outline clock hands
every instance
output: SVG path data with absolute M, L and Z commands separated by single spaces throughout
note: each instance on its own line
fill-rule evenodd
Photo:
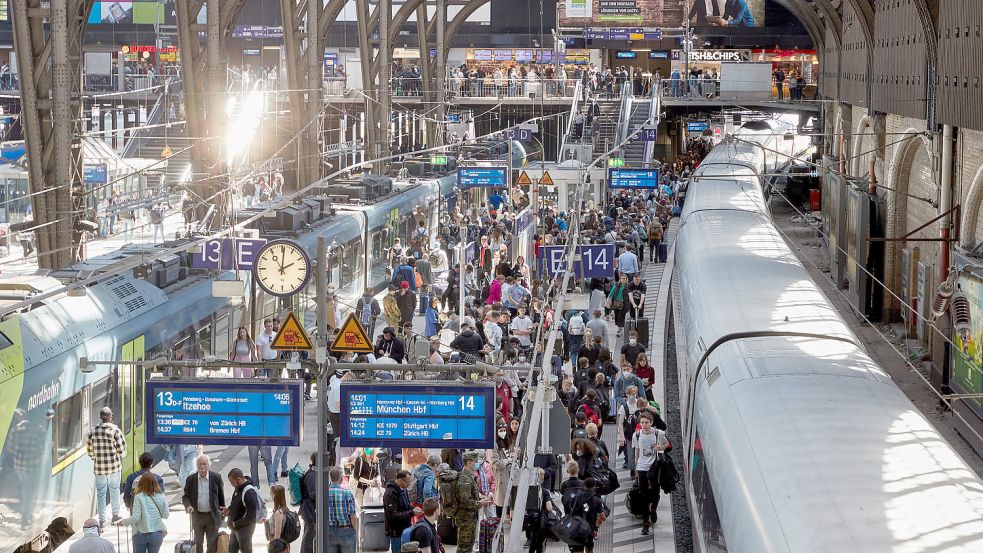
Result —
M 294 265 L 296 263 L 292 262 L 286 265 L 282 265 L 280 268 L 280 275 L 285 274 L 285 270 Z

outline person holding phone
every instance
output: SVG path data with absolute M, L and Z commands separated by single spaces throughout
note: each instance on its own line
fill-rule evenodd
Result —
M 657 509 L 660 498 L 660 491 L 658 479 L 658 456 L 665 450 L 669 443 L 664 431 L 653 428 L 653 416 L 647 412 L 641 412 L 638 417 L 640 429 L 635 432 L 632 438 L 632 446 L 635 452 L 636 468 L 641 494 L 643 510 L 642 514 L 643 522 L 641 533 L 645 535 L 649 535 L 651 525 L 657 521 Z

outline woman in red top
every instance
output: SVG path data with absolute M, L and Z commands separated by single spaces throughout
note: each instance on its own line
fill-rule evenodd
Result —
M 649 361 L 645 353 L 639 353 L 637 360 L 637 365 L 635 368 L 635 373 L 643 382 L 645 390 L 645 395 L 648 400 L 653 400 L 652 387 L 655 375 L 654 368 L 649 365 Z

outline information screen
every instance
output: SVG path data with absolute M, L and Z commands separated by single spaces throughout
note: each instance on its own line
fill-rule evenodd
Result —
M 656 169 L 608 169 L 608 184 L 609 188 L 658 189 L 659 185 L 659 171 Z
M 474 187 L 478 186 L 491 187 L 501 187 L 508 186 L 508 171 L 507 167 L 471 167 L 471 168 L 458 168 L 458 183 L 459 187 Z
M 341 385 L 341 446 L 349 447 L 487 448 L 494 447 L 495 385 L 466 385 L 449 382 L 437 387 L 434 383 L 350 384 Z
M 199 381 L 149 380 L 146 385 L 146 412 L 148 421 L 147 442 L 162 444 L 275 445 L 299 446 L 301 437 L 303 381 L 261 382 L 224 382 L 214 379 Z

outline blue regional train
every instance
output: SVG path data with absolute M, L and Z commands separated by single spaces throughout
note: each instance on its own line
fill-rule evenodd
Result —
M 144 398 L 145 369 L 133 366 L 100 366 L 89 372 L 79 370 L 80 357 L 98 360 L 227 358 L 237 329 L 291 309 L 299 313 L 314 305 L 314 286 L 287 301 L 264 294 L 257 287 L 247 286 L 247 298 L 213 298 L 211 281 L 237 279 L 236 272 L 192 268 L 191 253 L 160 257 L 161 249 L 173 249 L 192 240 L 130 246 L 45 276 L 19 277 L 0 282 L 0 309 L 92 274 L 115 275 L 83 289 L 45 299 L 0 321 L 0 551 L 10 551 L 38 535 L 55 517 L 66 516 L 75 529 L 95 510 L 92 464 L 85 447 L 85 438 L 103 406 L 111 406 L 128 444 L 123 475 L 137 469 L 137 455 L 150 450 L 160 460 L 163 448 L 145 443 Z M 321 190 L 332 195 L 332 203 L 307 199 L 303 203 L 277 210 L 274 217 L 258 217 L 256 226 L 262 239 L 291 238 L 302 244 L 314 258 L 318 236 L 330 238 L 328 277 L 342 304 L 352 305 L 366 286 L 381 287 L 387 283 L 388 253 L 397 236 L 405 244 L 421 220 L 434 233 L 439 221 L 456 203 L 456 175 L 393 182 L 381 196 L 365 203 L 333 195 L 339 187 L 325 182 Z M 285 214 L 302 218 L 297 228 L 269 224 Z M 140 259 L 149 260 L 135 270 L 118 270 Z

